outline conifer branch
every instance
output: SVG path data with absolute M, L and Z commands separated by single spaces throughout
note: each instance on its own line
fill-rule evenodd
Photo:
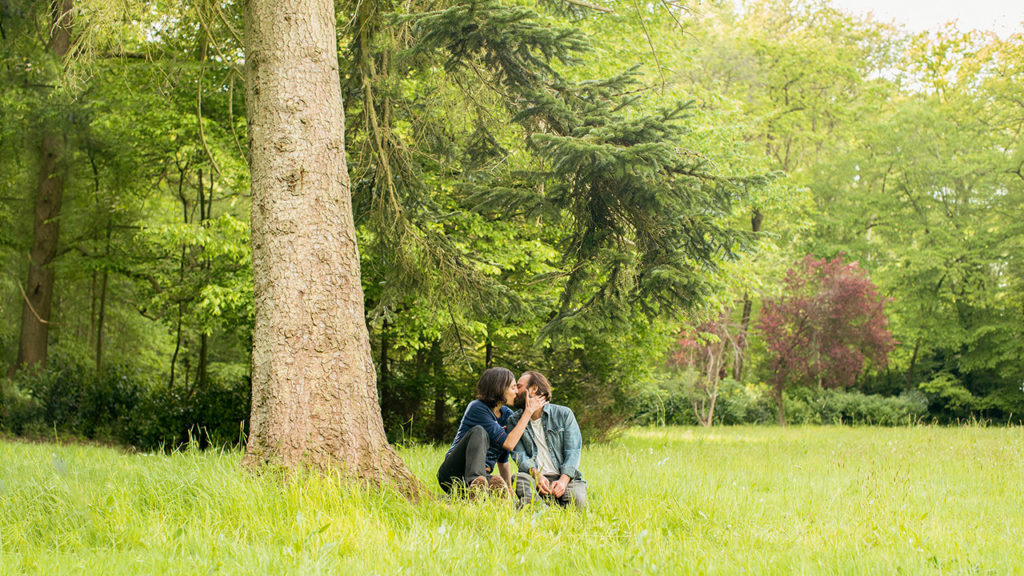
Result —
M 614 13 L 614 10 L 610 8 L 590 3 L 583 0 L 562 0 L 565 2 L 573 5 L 600 12 L 607 13 Z

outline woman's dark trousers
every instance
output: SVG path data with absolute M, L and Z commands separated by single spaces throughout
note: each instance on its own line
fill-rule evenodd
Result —
M 448 454 L 438 470 L 437 476 L 439 484 L 446 493 L 451 493 L 455 486 L 460 485 L 464 488 L 470 484 L 475 478 L 482 476 L 487 477 L 486 462 L 486 456 L 489 445 L 489 438 L 485 429 L 481 426 L 475 426 L 466 433 Z

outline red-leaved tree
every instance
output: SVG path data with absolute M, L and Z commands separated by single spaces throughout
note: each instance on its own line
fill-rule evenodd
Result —
M 783 390 L 790 386 L 848 387 L 853 385 L 868 359 L 879 367 L 885 364 L 894 344 L 884 312 L 885 299 L 881 297 L 865 271 L 856 262 L 844 264 L 842 256 L 829 260 L 806 256 L 797 266 L 787 271 L 781 297 L 765 300 L 758 327 L 765 341 L 770 357 L 771 381 L 780 424 L 785 425 L 782 397 Z

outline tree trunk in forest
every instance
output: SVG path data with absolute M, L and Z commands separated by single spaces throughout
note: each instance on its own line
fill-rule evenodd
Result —
M 252 232 L 256 314 L 253 337 L 251 429 L 243 464 L 252 467 L 270 463 L 292 468 L 305 467 L 338 471 L 378 486 L 393 483 L 412 498 L 418 497 L 423 488 L 386 441 L 378 400 L 364 305 L 346 162 L 334 8 L 333 0 L 249 0 L 245 5 L 246 80 L 252 196 Z
M 33 244 L 30 255 L 29 274 L 24 296 L 22 320 L 17 361 L 12 368 L 11 373 L 23 367 L 34 367 L 45 368 L 46 363 L 49 327 L 54 284 L 54 272 L 51 265 L 56 255 L 59 232 L 58 217 L 62 201 L 65 166 L 64 157 L 65 136 L 63 129 L 48 123 L 43 126 L 40 151 L 41 159 L 34 215 Z M 47 49 L 56 60 L 62 61 L 70 48 L 73 0 L 58 0 L 51 3 L 51 18 L 50 37 Z
M 921 342 L 921 338 L 916 338 L 915 344 L 907 372 L 905 378 L 905 393 L 909 393 L 913 384 L 914 373 Z
M 175 385 L 175 372 L 177 363 L 177 359 L 181 348 L 182 340 L 182 329 L 183 305 L 179 302 L 178 309 L 176 336 L 176 345 L 170 363 L 170 372 L 168 388 L 173 389 Z
M 380 342 L 381 351 L 380 366 L 381 377 L 380 378 L 380 383 L 383 384 L 388 380 L 389 374 L 389 363 L 388 356 L 389 342 L 388 338 L 390 325 L 386 317 L 382 323 Z
M 209 194 L 205 194 L 203 169 L 199 168 L 197 172 L 197 182 L 198 204 L 200 213 L 199 220 L 199 228 L 204 230 L 211 215 L 214 192 L 213 187 L 213 172 L 211 169 L 211 178 Z M 200 347 L 198 360 L 197 373 L 195 381 L 200 390 L 205 390 L 207 383 L 209 340 L 209 336 L 206 332 L 206 328 L 202 327 L 200 334 Z M 205 243 L 200 243 L 197 247 L 199 261 L 198 266 L 203 272 L 204 279 L 209 277 L 210 262 L 205 253 Z M 205 40 L 203 51 L 205 56 Z
M 430 356 L 430 362 L 432 369 L 433 389 L 434 395 L 433 418 L 430 435 L 433 440 L 442 443 L 453 434 L 448 422 L 447 405 L 447 376 L 444 369 L 443 354 L 439 340 L 434 340 L 431 345 Z
M 785 427 L 786 423 L 784 414 L 783 391 L 782 387 L 780 383 L 776 383 L 773 387 L 773 395 L 777 405 L 778 425 Z
M 733 379 L 737 381 L 741 380 L 744 366 L 745 352 L 747 346 L 749 329 L 752 311 L 752 298 L 749 292 L 745 292 L 743 297 L 741 321 L 741 328 L 737 340 L 738 348 L 733 367 Z M 755 209 L 752 214 L 751 221 L 752 232 L 756 233 L 760 231 L 763 223 L 763 214 L 759 209 Z
M 103 337 L 106 309 L 109 270 L 105 263 L 102 277 L 101 290 L 99 298 L 99 309 L 96 321 L 95 346 L 95 355 L 96 373 L 98 377 L 102 371 L 103 343 Z M 110 244 L 112 228 L 112 223 L 108 220 L 106 234 L 106 245 L 104 257 L 105 261 L 109 260 L 110 252 Z
M 207 386 L 209 340 L 209 336 L 204 332 L 200 334 L 200 346 L 197 370 L 196 383 L 197 387 L 201 390 L 205 390 Z

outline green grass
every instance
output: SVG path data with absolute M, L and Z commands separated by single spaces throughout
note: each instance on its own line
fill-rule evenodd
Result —
M 130 454 L 99 447 L 0 442 L 0 574 L 400 574 L 621 574 L 676 573 L 1024 574 L 1024 428 L 918 427 L 893 429 L 825 427 L 779 429 L 745 427 L 707 430 L 679 428 L 634 429 L 610 444 L 585 448 L 581 468 L 588 480 L 590 509 L 586 514 L 547 508 L 513 511 L 507 504 L 430 501 L 412 505 L 394 493 L 368 493 L 333 480 L 308 475 L 285 481 L 276 475 L 251 476 L 239 470 L 240 453 L 187 452 L 170 455 Z M 400 451 L 415 473 L 439 494 L 433 476 L 444 449 L 414 446 Z

